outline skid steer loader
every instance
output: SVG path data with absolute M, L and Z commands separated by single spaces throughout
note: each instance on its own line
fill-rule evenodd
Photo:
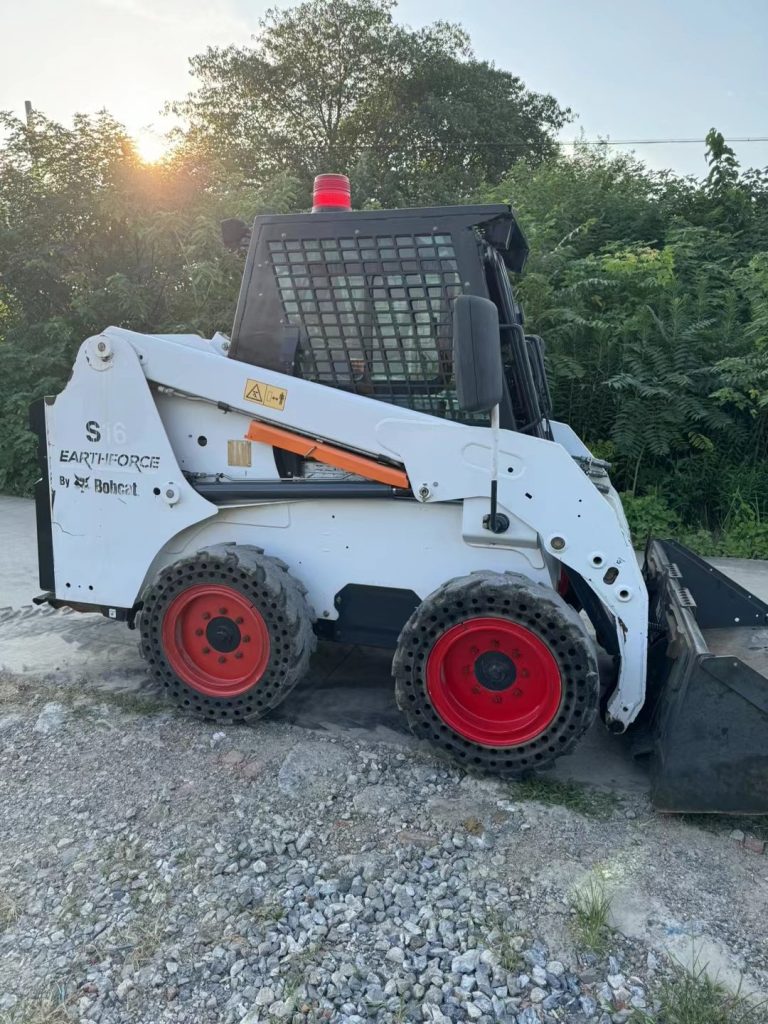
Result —
M 397 700 L 413 731 L 467 766 L 513 778 L 548 766 L 575 747 L 598 715 L 616 733 L 635 725 L 638 746 L 652 755 L 652 797 L 663 810 L 768 812 L 768 693 L 756 634 L 768 624 L 768 607 L 674 542 L 651 542 L 643 576 L 607 465 L 594 457 L 569 426 L 553 419 L 541 338 L 527 334 L 509 276 L 522 270 L 529 249 L 514 212 L 504 205 L 352 212 L 345 176 L 319 176 L 312 213 L 257 217 L 251 231 L 236 221 L 223 225 L 230 244 L 248 249 L 232 336 L 146 335 L 112 327 L 82 343 L 65 390 L 32 406 L 42 474 L 36 492 L 41 602 L 101 613 L 136 628 L 149 668 L 172 701 L 188 712 L 224 722 L 254 721 L 283 701 L 306 672 L 317 639 L 391 647 Z M 599 680 L 598 650 L 614 669 Z

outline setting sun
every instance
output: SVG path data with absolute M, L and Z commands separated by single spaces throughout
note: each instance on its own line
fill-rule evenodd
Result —
M 149 164 L 160 162 L 166 155 L 168 151 L 168 141 L 164 135 L 149 128 L 143 128 L 138 131 L 133 139 L 137 154 L 142 162 Z

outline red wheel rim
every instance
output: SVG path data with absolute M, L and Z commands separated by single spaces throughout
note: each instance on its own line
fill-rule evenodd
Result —
M 452 626 L 437 640 L 427 659 L 426 672 L 427 691 L 435 711 L 448 726 L 464 738 L 485 746 L 512 747 L 531 741 L 543 733 L 557 715 L 562 696 L 562 681 L 558 665 L 549 647 L 535 634 L 520 624 L 502 618 L 477 617 Z
M 270 656 L 270 642 L 266 623 L 257 608 L 240 592 L 227 586 L 202 584 L 189 587 L 173 599 L 164 616 L 162 630 L 162 645 L 171 668 L 186 684 L 206 696 L 229 697 L 240 695 L 253 687 L 264 674 Z

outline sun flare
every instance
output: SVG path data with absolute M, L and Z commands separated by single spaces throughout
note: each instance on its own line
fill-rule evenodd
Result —
M 138 131 L 134 138 L 134 143 L 138 156 L 143 163 L 152 164 L 160 162 L 168 152 L 168 143 L 165 136 L 150 129 L 145 128 Z

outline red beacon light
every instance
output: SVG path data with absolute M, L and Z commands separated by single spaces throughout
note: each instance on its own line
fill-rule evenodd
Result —
M 345 175 L 339 174 L 321 174 L 314 178 L 312 213 L 351 211 L 351 191 L 349 178 Z

